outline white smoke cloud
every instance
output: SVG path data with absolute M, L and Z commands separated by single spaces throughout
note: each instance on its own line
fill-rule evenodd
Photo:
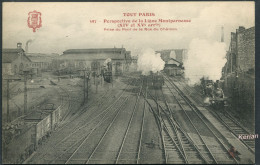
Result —
M 142 71 L 143 76 L 144 75 L 148 75 L 150 72 L 151 70 L 154 74 L 155 73 L 164 69 L 164 66 L 165 62 L 161 59 L 160 54 L 161 53 L 155 53 L 155 51 L 153 49 L 149 48 L 144 50 L 143 50 L 141 54 L 138 57 L 137 65 L 138 67 L 138 71 Z
M 194 84 L 200 82 L 200 78 L 204 77 L 208 77 L 213 80 L 217 80 L 221 78 L 222 71 L 222 67 L 225 65 L 226 61 L 225 54 L 226 56 L 226 47 L 225 43 L 215 42 L 217 41 L 212 41 L 204 39 L 197 39 L 197 38 L 192 40 L 189 46 L 188 55 L 187 59 L 184 61 L 185 73 L 185 77 L 190 79 L 190 84 Z

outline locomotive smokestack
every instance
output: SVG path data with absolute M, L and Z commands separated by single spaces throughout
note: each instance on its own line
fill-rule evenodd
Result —
M 17 49 L 22 49 L 22 43 L 17 43 Z
M 224 42 L 224 27 L 222 25 L 221 30 L 221 42 Z

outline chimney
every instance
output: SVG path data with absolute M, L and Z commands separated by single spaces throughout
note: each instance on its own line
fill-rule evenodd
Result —
M 224 27 L 222 25 L 221 30 L 221 42 L 224 42 Z
M 17 49 L 22 49 L 22 43 L 17 43 Z
M 245 27 L 241 26 L 240 25 L 238 31 L 239 33 L 244 31 L 245 29 Z

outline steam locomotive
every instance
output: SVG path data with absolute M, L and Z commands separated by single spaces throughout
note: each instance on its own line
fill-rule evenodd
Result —
M 150 74 L 148 75 L 142 75 L 141 78 L 142 79 L 145 86 L 151 87 L 157 89 L 161 89 L 164 84 L 164 80 L 163 76 L 158 73 L 159 72 L 155 73 L 150 72 Z
M 215 82 L 212 80 L 207 79 L 203 77 L 203 78 L 199 80 L 201 80 L 201 84 L 202 92 L 206 97 L 204 103 L 208 104 L 214 107 L 220 108 L 224 108 L 222 107 L 227 106 L 227 98 L 225 96 L 223 91 L 220 86 L 219 80 L 218 80 Z
M 102 67 L 101 74 L 103 76 L 104 80 L 105 81 L 109 83 L 113 82 L 112 81 L 112 64 L 111 60 L 107 60 L 104 62 L 104 66 Z
M 165 64 L 164 71 L 168 76 L 183 76 L 184 72 L 184 67 L 182 65 L 178 66 L 174 64 Z

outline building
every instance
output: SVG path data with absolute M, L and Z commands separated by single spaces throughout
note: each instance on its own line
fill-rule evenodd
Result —
M 25 54 L 24 50 L 22 49 L 22 45 L 21 43 L 17 43 L 17 48 L 7 49 L 2 49 L 2 74 L 3 76 L 10 75 L 17 75 L 22 74 L 23 70 L 28 69 L 31 67 L 31 61 Z
M 125 71 L 129 71 L 129 68 L 132 62 L 131 53 L 131 51 L 126 51 L 125 55 L 126 63 L 124 71 L 125 69 Z
M 106 60 L 110 58 L 113 66 L 112 71 L 114 75 L 120 75 L 125 71 L 127 71 L 127 69 L 130 64 L 131 52 L 126 50 L 125 48 L 99 48 L 95 49 L 71 49 L 64 51 L 62 55 L 60 56 L 58 60 L 59 69 L 66 68 L 70 70 L 76 70 L 86 68 L 91 69 L 91 71 L 96 71 L 94 72 L 100 73 L 100 71 Z
M 255 27 L 252 27 L 248 29 L 243 28 L 245 27 L 240 26 L 236 31 L 235 33 L 231 31 L 231 38 L 229 50 L 226 55 L 227 61 L 226 65 L 223 71 L 226 74 L 236 72 L 236 71 L 241 72 L 246 72 L 252 70 L 254 70 L 255 66 Z
M 34 53 L 26 53 L 26 56 L 32 61 L 31 66 L 32 68 L 36 68 L 42 71 L 46 71 L 54 69 L 53 65 L 53 61 L 57 59 L 58 59 L 59 55 L 57 54 L 50 54 Z
M 160 53 L 161 54 L 161 58 L 166 62 L 171 58 L 175 59 L 180 62 L 183 62 L 187 57 L 187 50 L 185 49 L 168 49 L 166 50 L 156 51 L 156 53 Z
M 237 107 L 238 111 L 240 111 L 241 115 L 245 115 L 242 113 L 254 114 L 254 109 L 255 77 L 255 27 L 253 27 L 246 29 L 240 25 L 236 32 L 231 32 L 231 39 L 229 49 L 226 55 L 227 61 L 225 65 L 222 69 L 222 79 L 224 80 L 223 89 L 227 96 L 230 96 L 233 107 Z

